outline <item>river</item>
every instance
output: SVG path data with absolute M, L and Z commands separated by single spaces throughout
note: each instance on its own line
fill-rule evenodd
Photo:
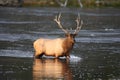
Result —
M 111 8 L 103 9 L 87 9 L 65 8 L 20 8 L 4 7 L 0 7 L 0 80 L 120 80 L 120 9 Z M 66 58 L 55 59 L 50 57 L 46 57 L 42 59 L 33 59 L 34 50 L 32 45 L 34 41 L 35 40 L 41 37 L 46 38 L 53 38 L 64 37 L 64 33 L 57 25 L 54 20 L 55 16 L 60 12 L 62 13 L 61 21 L 64 27 L 69 30 L 72 28 L 73 30 L 71 30 L 72 32 L 76 27 L 76 25 L 75 20 L 79 12 L 84 23 L 81 30 L 75 38 L 76 42 L 73 49 L 70 54 L 70 59 L 68 60 L 64 59 Z

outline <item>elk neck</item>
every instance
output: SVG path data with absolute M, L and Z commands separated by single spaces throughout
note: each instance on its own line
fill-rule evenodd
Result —
M 75 42 L 74 35 L 72 34 L 67 34 L 65 40 L 63 41 L 63 45 L 62 45 L 65 52 L 65 53 L 70 51 L 72 49 Z

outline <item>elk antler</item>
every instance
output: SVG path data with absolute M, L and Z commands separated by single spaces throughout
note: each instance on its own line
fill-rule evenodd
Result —
M 60 21 L 61 14 L 60 12 L 58 16 L 57 17 L 56 15 L 54 20 L 62 30 L 66 33 L 68 33 L 68 31 L 63 28 Z
M 58 0 L 55 1 L 61 6 L 63 7 L 67 7 L 66 6 L 68 2 L 68 0 L 65 0 L 65 3 L 63 3 Z
M 78 0 L 78 2 L 81 8 L 83 7 L 83 5 L 80 0 Z
M 83 24 L 83 22 L 84 21 L 80 20 L 80 14 L 78 12 L 78 16 L 76 20 L 77 28 L 75 30 L 74 34 L 77 34 L 80 30 Z M 81 24 L 80 25 L 80 23 L 81 23 Z

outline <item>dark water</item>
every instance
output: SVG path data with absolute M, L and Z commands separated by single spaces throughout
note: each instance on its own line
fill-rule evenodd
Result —
M 53 8 L 0 8 L 0 80 L 120 80 L 120 25 L 120 9 L 77 9 L 71 8 L 73 9 L 67 8 L 63 9 Z M 76 38 L 76 43 L 70 55 L 71 58 L 69 60 L 65 60 L 64 58 L 59 59 L 47 58 L 41 59 L 37 59 L 33 60 L 33 55 L 34 51 L 32 45 L 33 41 L 40 37 L 51 38 L 65 37 L 64 36 L 64 32 L 61 31 L 57 25 L 53 20 L 55 16 L 60 11 L 63 13 L 62 18 L 62 24 L 63 24 L 65 28 L 69 29 L 71 28 L 75 29 L 76 28 L 75 21 L 77 14 L 77 12 L 80 12 L 81 16 L 81 20 L 82 18 L 84 22 L 82 29 L 79 33 Z

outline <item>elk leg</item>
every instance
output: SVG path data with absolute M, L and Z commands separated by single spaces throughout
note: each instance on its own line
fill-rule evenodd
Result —
M 38 58 L 37 59 L 42 57 L 44 53 L 42 53 L 40 54 L 36 52 L 34 55 L 34 58 Z
M 34 59 L 39 57 L 39 55 L 37 55 L 36 51 L 34 54 Z
M 45 54 L 43 53 L 39 55 L 39 58 L 43 58 L 41 57 Z
M 71 58 L 69 57 L 71 56 L 66 56 L 67 59 Z
M 70 58 L 70 57 L 69 53 L 68 53 L 64 56 L 68 59 Z
M 34 58 L 39 59 L 39 55 L 35 55 Z
M 55 55 L 55 58 L 58 59 L 60 57 L 57 55 Z

